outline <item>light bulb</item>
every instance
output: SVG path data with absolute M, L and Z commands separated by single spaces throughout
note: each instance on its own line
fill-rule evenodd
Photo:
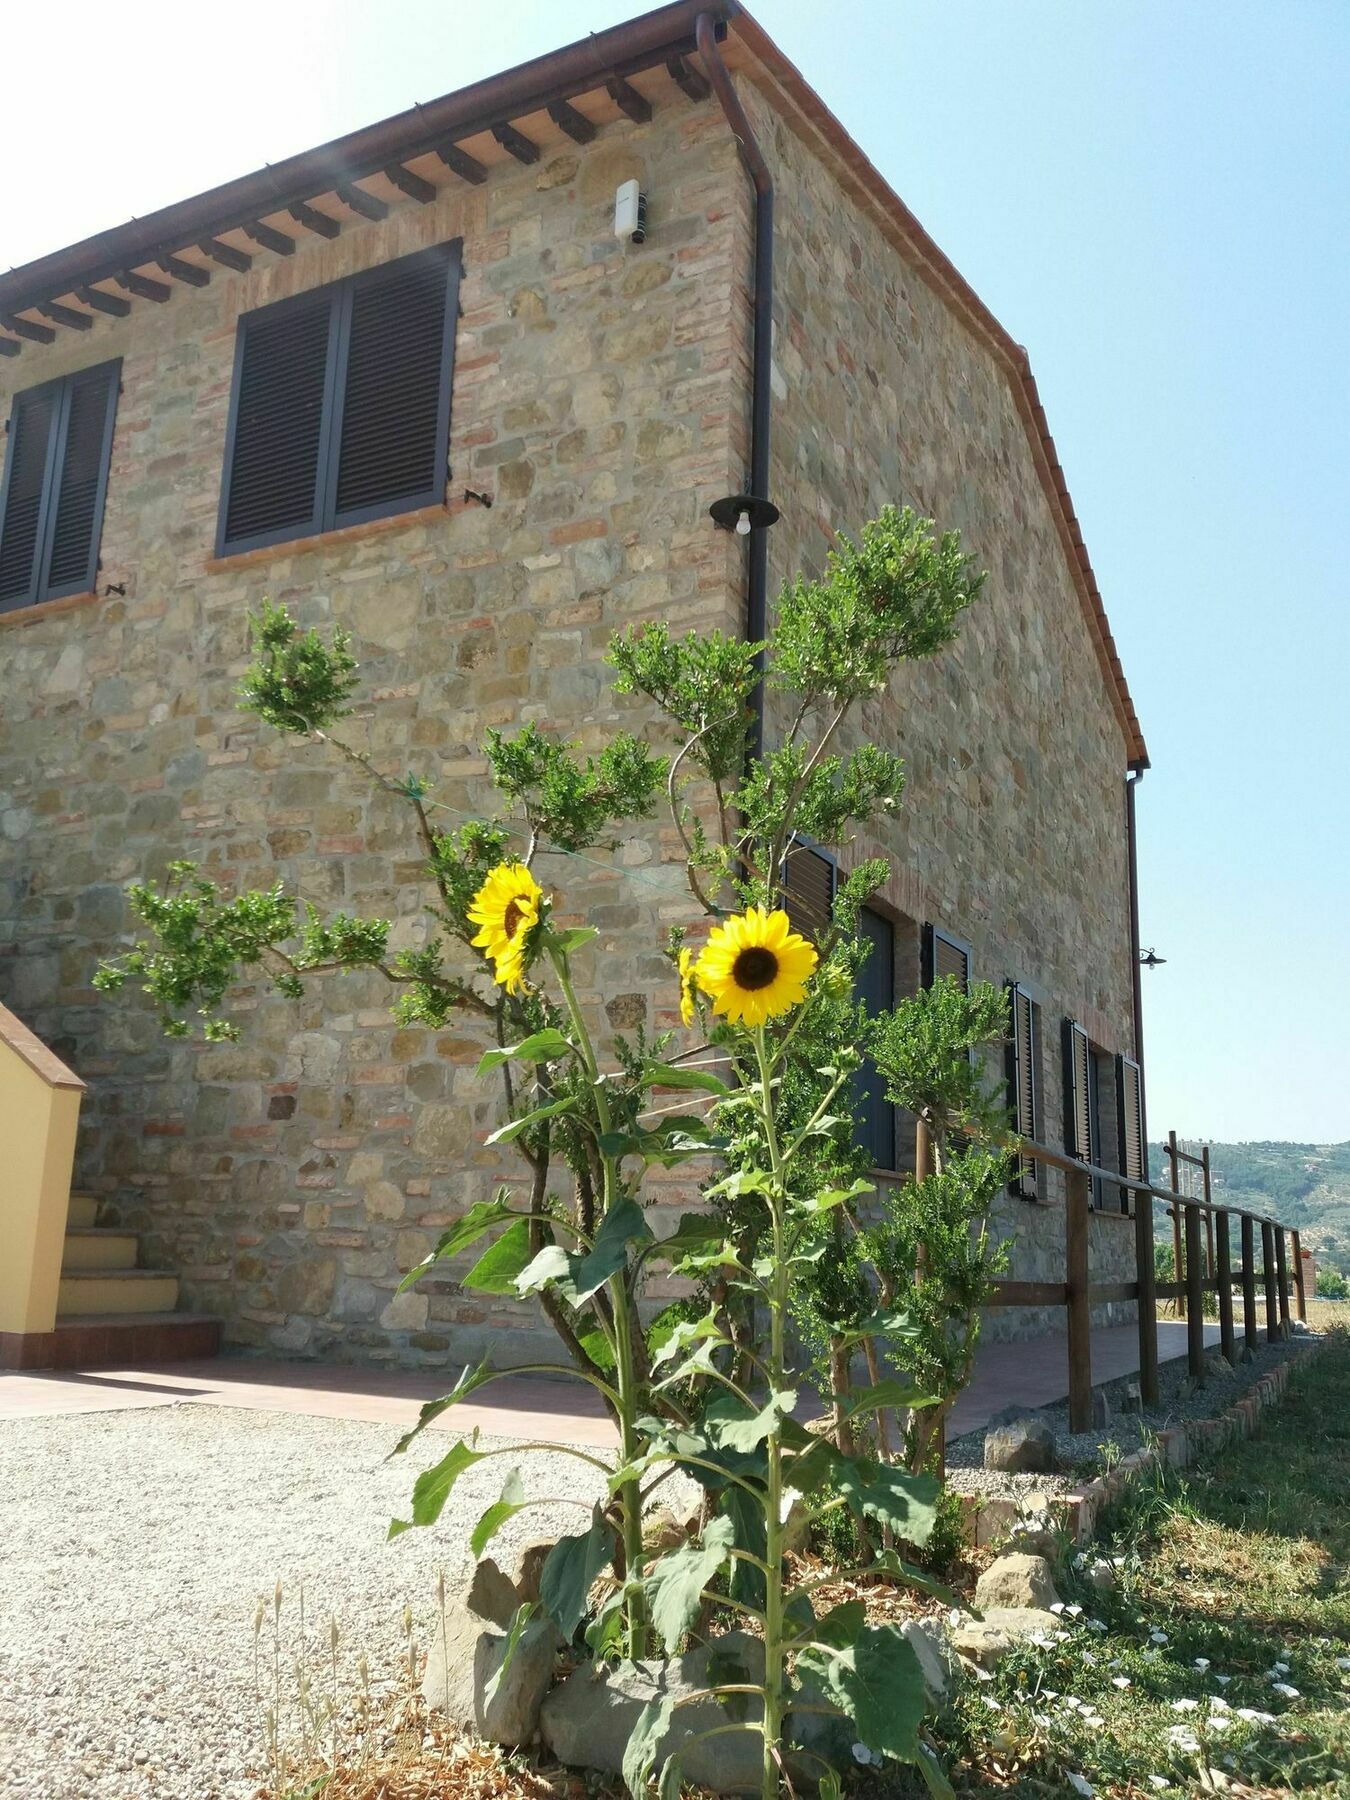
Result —
M 742 509 L 738 514 L 734 529 L 737 535 L 748 536 L 752 528 L 749 512 Z

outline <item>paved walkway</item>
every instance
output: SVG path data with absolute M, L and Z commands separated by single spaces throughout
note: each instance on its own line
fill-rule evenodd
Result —
M 444 1393 L 454 1378 L 445 1372 L 429 1374 L 226 1356 L 218 1359 L 160 1365 L 144 1369 L 0 1375 L 0 1422 L 7 1418 L 191 1404 L 371 1421 L 402 1428 L 414 1422 L 421 1404 Z M 503 1377 L 439 1418 L 435 1428 L 603 1447 L 615 1442 L 612 1427 L 590 1389 L 575 1381 L 530 1375 Z M 1068 1390 L 1066 1339 L 1058 1335 L 1011 1344 L 987 1343 L 978 1353 L 974 1376 L 952 1411 L 948 1437 L 975 1430 L 1008 1406 L 1039 1407 L 1063 1398 Z M 1106 1382 L 1131 1374 L 1137 1367 L 1137 1329 L 1131 1324 L 1092 1332 L 1093 1381 Z M 1160 1362 L 1186 1354 L 1185 1322 L 1158 1323 Z M 1218 1326 L 1206 1326 L 1206 1342 L 1218 1341 Z

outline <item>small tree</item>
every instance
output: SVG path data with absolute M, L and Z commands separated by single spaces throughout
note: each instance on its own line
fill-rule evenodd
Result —
M 442 832 L 425 782 L 387 774 L 339 731 L 357 676 L 343 632 L 328 645 L 269 605 L 258 620 L 244 703 L 279 730 L 329 746 L 407 807 L 428 871 L 427 942 L 390 953 L 388 920 L 325 916 L 276 887 L 230 898 L 179 863 L 164 886 L 136 885 L 131 903 L 154 936 L 98 972 L 105 990 L 136 977 L 179 1036 L 196 1012 L 208 1038 L 238 1035 L 222 1008 L 234 981 L 258 976 L 292 997 L 319 971 L 376 971 L 393 987 L 395 1017 L 439 1026 L 459 1011 L 478 1017 L 490 1042 L 479 1068 L 502 1081 L 506 1118 L 487 1143 L 520 1150 L 526 1178 L 469 1209 L 403 1285 L 490 1238 L 463 1285 L 539 1296 L 577 1375 L 598 1390 L 620 1431 L 619 1464 L 567 1449 L 604 1472 L 608 1494 L 583 1531 L 559 1540 L 541 1574 L 541 1606 L 568 1638 L 582 1626 L 592 1653 L 676 1651 L 713 1601 L 753 1620 L 763 1644 L 762 1668 L 718 1663 L 711 1688 L 730 1708 L 724 1731 L 744 1729 L 744 1704 L 757 1706 L 766 1797 L 779 1790 L 794 1705 L 838 1713 L 869 1746 L 918 1763 L 937 1792 L 947 1788 L 919 1734 L 923 1683 L 914 1653 L 894 1626 L 868 1626 L 858 1601 L 816 1616 L 817 1579 L 792 1587 L 783 1534 L 789 1495 L 818 1518 L 843 1507 L 920 1549 L 933 1526 L 937 1482 L 858 1447 L 852 1432 L 887 1408 L 918 1408 L 939 1393 L 896 1375 L 836 1388 L 836 1442 L 798 1425 L 790 1325 L 795 1295 L 846 1241 L 861 1244 L 875 1273 L 827 1323 L 835 1368 L 859 1344 L 883 1345 L 908 1369 L 937 1363 L 951 1310 L 901 1311 L 902 1224 L 860 1224 L 861 1183 L 849 1166 L 858 1030 L 851 985 L 861 956 L 856 911 L 886 869 L 868 862 L 847 878 L 836 917 L 809 942 L 780 909 L 786 858 L 798 836 L 844 845 L 858 823 L 897 806 L 904 783 L 899 757 L 871 745 L 837 748 L 847 716 L 904 661 L 930 656 L 950 642 L 981 584 L 953 533 L 937 538 L 929 521 L 889 509 L 853 543 L 841 539 L 822 580 L 789 585 L 767 645 L 650 627 L 612 643 L 618 689 L 646 696 L 675 734 L 668 759 L 624 731 L 586 759 L 534 728 L 489 735 L 485 751 L 502 813 Z M 598 935 L 591 927 L 559 928 L 538 859 L 597 848 L 618 823 L 646 815 L 663 791 L 684 847 L 691 896 L 714 923 L 700 950 L 677 930 L 667 943 L 687 1042 L 641 1032 L 605 1047 L 580 999 L 574 960 Z M 697 1476 L 708 1496 L 699 1539 L 657 1556 L 642 1545 L 641 1506 L 675 1466 Z M 658 1241 L 643 1208 L 649 1169 L 702 1161 L 710 1204 Z M 435 1523 L 462 1472 L 493 1455 L 471 1438 L 455 1444 L 415 1481 L 410 1518 L 390 1530 Z M 703 1310 L 644 1329 L 642 1296 L 660 1265 L 705 1282 Z M 762 651 L 768 684 L 786 698 L 789 725 L 776 749 L 750 757 L 751 706 Z M 902 1103 L 918 1023 L 878 1022 L 868 1044 Z M 624 1763 L 631 1789 L 642 1792 L 671 1718 L 663 1702 L 643 1712 Z M 959 1052 L 1000 1025 L 972 996 L 970 1013 L 924 1012 L 931 1050 L 944 1031 Z M 514 1470 L 471 1537 L 477 1554 L 528 1500 Z M 954 1148 L 934 1177 L 951 1184 L 938 1211 L 947 1222 L 981 1185 Z M 501 1372 L 485 1361 L 425 1409 L 400 1451 L 446 1410 Z M 974 1112 L 973 1092 L 943 1090 L 947 1138 Z M 887 1549 L 869 1568 L 924 1585 L 927 1578 Z M 955 1229 L 923 1254 L 956 1269 Z M 537 1622 L 524 1606 L 508 1634 L 508 1655 Z M 598 1576 L 613 1569 L 610 1596 L 594 1611 L 587 1600 Z M 943 1371 L 949 1383 L 967 1358 L 964 1340 Z M 668 1758 L 662 1791 L 679 1778 Z M 571 1192 L 553 1191 L 560 1165 Z

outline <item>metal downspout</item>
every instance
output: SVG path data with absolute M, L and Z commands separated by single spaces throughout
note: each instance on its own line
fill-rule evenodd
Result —
M 750 477 L 750 493 L 763 499 L 769 493 L 774 221 L 774 186 L 772 176 L 719 50 L 714 15 L 703 12 L 696 21 L 696 43 L 704 68 L 733 134 L 755 192 Z M 761 643 L 766 635 L 768 562 L 766 530 L 752 529 L 749 542 L 745 629 L 748 640 Z M 760 679 L 756 685 L 750 754 L 757 757 L 763 749 L 764 719 L 763 654 L 756 659 Z
M 1136 790 L 1144 775 L 1146 764 L 1139 760 L 1130 764 L 1126 782 L 1127 816 L 1128 872 L 1132 972 L 1133 1030 L 1134 1060 L 1139 1064 L 1142 1150 L 1145 1176 L 1149 1173 L 1148 1144 L 1146 1109 L 1147 1097 L 1144 1067 L 1142 1016 L 1142 982 L 1137 851 Z

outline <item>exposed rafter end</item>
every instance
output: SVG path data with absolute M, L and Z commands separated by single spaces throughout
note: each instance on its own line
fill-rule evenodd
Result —
M 437 146 L 435 152 L 443 164 L 462 179 L 474 185 L 482 185 L 487 179 L 488 169 L 475 158 L 453 143 L 446 142 Z
M 98 288 L 82 287 L 75 290 L 77 296 L 82 303 L 103 314 L 114 317 L 125 317 L 131 312 L 130 302 L 117 295 L 110 294 Z
M 0 315 L 0 324 L 15 335 L 33 342 L 46 345 L 55 341 L 56 333 L 52 328 L 12 314 Z
M 209 284 L 210 272 L 171 254 L 158 259 L 157 266 L 165 273 L 186 285 L 202 288 Z
M 252 257 L 246 253 L 215 239 L 205 239 L 198 242 L 197 249 L 219 265 L 238 272 L 247 272 L 252 267 Z
M 315 234 L 330 240 L 338 238 L 341 228 L 341 223 L 330 216 L 318 211 L 306 203 L 298 202 L 289 209 L 290 215 L 296 222 Z
M 0 337 L 0 355 L 13 357 L 21 354 L 21 345 L 12 338 Z
M 492 126 L 492 134 L 501 147 L 522 164 L 529 165 L 536 163 L 541 155 L 540 147 L 508 122 L 502 122 Z
M 388 204 L 358 187 L 350 184 L 339 187 L 335 190 L 339 199 L 353 212 L 371 221 L 379 221 L 387 217 L 389 210 Z
M 401 164 L 395 163 L 385 168 L 383 174 L 399 191 L 422 204 L 428 204 L 436 199 L 438 191 L 434 185 Z
M 633 86 L 621 77 L 615 76 L 606 82 L 606 88 L 612 100 L 629 119 L 636 123 L 648 123 L 652 116 L 652 105 Z
M 241 228 L 246 236 L 260 247 L 281 255 L 289 256 L 294 253 L 296 245 L 293 238 L 259 221 L 253 221 Z
M 666 63 L 667 73 L 691 101 L 700 102 L 708 98 L 711 92 L 711 87 L 707 79 L 682 56 L 674 56 Z
M 549 118 L 570 138 L 578 144 L 586 144 L 592 141 L 596 134 L 596 126 L 566 101 L 557 101 L 547 108 Z
M 92 329 L 93 319 L 88 313 L 77 311 L 58 302 L 52 301 L 39 306 L 37 310 L 54 323 L 71 329 L 85 331 Z
M 158 303 L 165 303 L 170 299 L 172 290 L 165 284 L 152 280 L 132 271 L 126 271 L 119 274 L 116 278 L 119 284 L 129 293 L 139 298 Z

